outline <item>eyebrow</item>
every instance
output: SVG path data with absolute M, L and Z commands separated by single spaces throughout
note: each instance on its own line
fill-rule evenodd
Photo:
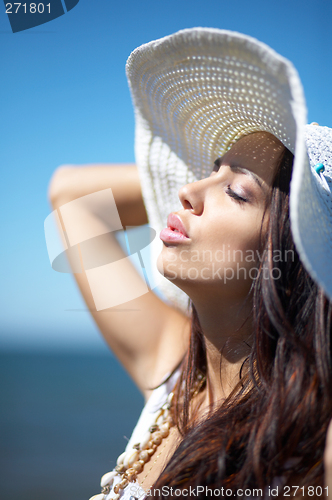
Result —
M 260 188 L 264 191 L 264 189 L 262 183 L 260 179 L 255 173 L 248 169 L 244 167 L 239 163 L 235 162 L 231 162 L 231 164 L 222 164 L 222 157 L 217 159 L 214 163 L 219 169 L 222 166 L 229 166 L 232 172 L 246 175 L 252 178 Z

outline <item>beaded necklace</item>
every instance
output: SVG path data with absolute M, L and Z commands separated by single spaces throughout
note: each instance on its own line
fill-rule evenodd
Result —
M 115 469 L 103 475 L 100 484 L 102 489 L 101 493 L 93 496 L 88 500 L 106 500 L 106 496 L 112 491 L 112 500 L 118 500 L 121 495 L 121 491 L 131 482 L 135 482 L 139 473 L 143 471 L 145 465 L 156 452 L 163 440 L 169 436 L 170 430 L 174 425 L 174 421 L 171 414 L 172 401 L 174 394 L 174 390 L 169 394 L 165 403 L 157 411 L 155 415 L 154 422 L 143 436 L 140 442 L 133 445 L 132 449 L 124 452 L 118 457 Z M 191 392 L 191 397 L 194 397 L 202 388 L 205 382 L 205 377 L 200 373 L 198 373 L 194 386 Z M 156 462 L 166 447 L 166 443 L 142 481 L 142 485 L 148 476 Z M 115 477 L 120 477 L 122 480 L 113 486 Z M 129 500 L 138 500 L 132 495 Z

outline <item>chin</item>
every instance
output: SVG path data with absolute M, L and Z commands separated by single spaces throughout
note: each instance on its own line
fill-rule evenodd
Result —
M 161 274 L 189 296 L 192 300 L 198 296 L 202 299 L 210 297 L 214 298 L 218 297 L 218 300 L 243 300 L 248 296 L 252 284 L 252 280 L 246 279 L 231 279 L 221 271 L 220 279 L 213 279 L 210 272 L 209 274 L 205 266 L 205 271 L 199 267 L 193 273 L 194 266 L 190 269 L 181 269 L 175 259 L 170 258 L 168 253 L 161 252 L 157 260 L 157 269 Z
M 161 252 L 158 256 L 156 263 L 157 268 L 158 272 L 164 276 L 164 268 L 162 254 Z

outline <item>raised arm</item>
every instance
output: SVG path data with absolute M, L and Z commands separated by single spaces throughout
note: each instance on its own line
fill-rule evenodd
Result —
M 97 312 L 85 271 L 73 274 L 86 303 L 100 330 L 109 345 L 146 397 L 150 394 L 149 388 L 159 384 L 162 377 L 176 366 L 182 358 L 187 346 L 189 331 L 189 320 L 184 314 L 166 304 L 151 291 L 129 302 Z M 131 165 L 110 165 L 64 166 L 57 169 L 52 177 L 49 188 L 49 198 L 54 210 L 74 200 L 81 199 L 78 207 L 87 230 L 106 223 L 103 215 L 108 207 L 99 206 L 97 210 L 91 210 L 91 206 L 84 202 L 83 196 L 111 188 L 121 221 L 122 226 L 136 226 L 148 223 L 142 196 L 140 183 L 136 166 Z M 108 232 L 103 238 L 103 251 L 113 255 L 114 260 L 123 259 L 125 254 L 112 232 Z M 123 272 L 128 282 L 137 283 L 142 280 L 131 263 L 127 262 Z M 114 280 L 110 285 L 117 291 L 118 281 Z

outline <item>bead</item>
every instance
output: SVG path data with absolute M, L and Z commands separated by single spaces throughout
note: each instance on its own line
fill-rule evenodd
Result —
M 174 393 L 172 392 L 170 393 L 169 394 L 167 398 L 167 402 L 169 405 L 170 406 L 172 402 L 174 395 Z
M 152 433 L 153 433 L 159 430 L 159 426 L 157 425 L 152 425 L 151 427 L 150 425 L 149 432 Z
M 134 453 L 131 454 L 128 461 L 128 466 L 132 468 L 134 461 L 135 463 L 138 458 L 139 452 L 136 450 L 135 449 Z
M 173 419 L 171 415 L 170 414 L 167 420 L 168 424 L 169 422 L 170 427 L 174 425 L 174 423 Z
M 153 440 L 152 438 L 153 444 L 157 445 L 157 446 L 161 444 L 162 440 L 162 436 L 160 432 L 155 432 L 153 436 Z
M 143 460 L 144 462 L 144 463 L 148 461 L 150 456 L 149 455 L 148 451 L 146 450 L 144 450 L 140 452 L 139 456 L 140 460 Z
M 146 447 L 151 438 L 151 434 L 150 432 L 146 432 L 144 435 L 142 441 L 141 439 L 140 448 L 142 450 L 144 450 Z
M 137 471 L 132 467 L 130 468 L 126 471 L 126 477 L 127 477 L 129 481 L 131 481 L 135 479 L 136 479 Z
M 157 422 L 159 418 L 163 415 L 163 411 L 161 408 L 157 413 L 155 417 L 156 426 L 157 424 L 158 426 Z
M 170 422 L 169 421 L 165 421 L 162 427 L 165 428 L 167 427 L 168 431 L 170 428 Z
M 160 429 L 161 436 L 164 438 L 168 437 L 169 433 L 169 429 L 168 426 L 162 425 Z
M 165 418 L 163 414 L 161 415 L 160 415 L 156 421 L 156 425 L 158 425 L 159 429 L 160 427 L 164 422 Z
M 121 496 L 120 490 L 125 489 L 129 482 L 137 480 L 137 475 L 143 471 L 145 463 L 149 461 L 151 456 L 155 453 L 163 438 L 169 436 L 170 428 L 174 424 L 170 411 L 172 399 L 174 394 L 170 393 L 165 404 L 155 413 L 155 424 L 151 425 L 148 432 L 144 434 L 142 440 L 138 443 L 134 444 L 131 450 L 122 453 L 118 458 L 115 470 L 107 473 L 102 476 L 101 481 L 102 493 L 91 498 L 90 500 L 105 500 L 109 493 L 116 475 L 121 474 L 121 480 L 113 488 L 113 493 L 110 494 L 111 500 L 118 500 Z M 129 500 L 137 500 L 136 497 L 131 496 Z
M 325 168 L 323 164 L 321 163 L 317 163 L 314 167 L 317 174 L 319 174 L 325 171 Z
M 120 465 L 124 463 L 124 459 L 126 455 L 126 452 L 124 452 L 118 457 L 117 461 L 117 465 Z
M 129 450 L 126 454 L 126 455 L 123 462 L 126 468 L 131 467 L 136 460 L 137 460 L 139 453 L 137 450 Z
M 124 489 L 129 483 L 128 479 L 124 478 L 126 479 L 124 479 L 119 483 L 119 487 L 122 489 Z
M 115 468 L 115 471 L 119 473 L 121 473 L 125 472 L 126 468 L 122 463 L 121 465 L 117 465 Z
M 106 487 L 104 486 L 109 485 L 113 483 L 114 478 L 117 473 L 116 471 L 112 471 L 103 475 L 101 479 L 100 484 L 101 487 Z
M 133 465 L 133 467 L 137 473 L 140 473 L 143 469 L 143 465 L 139 462 L 135 462 Z

